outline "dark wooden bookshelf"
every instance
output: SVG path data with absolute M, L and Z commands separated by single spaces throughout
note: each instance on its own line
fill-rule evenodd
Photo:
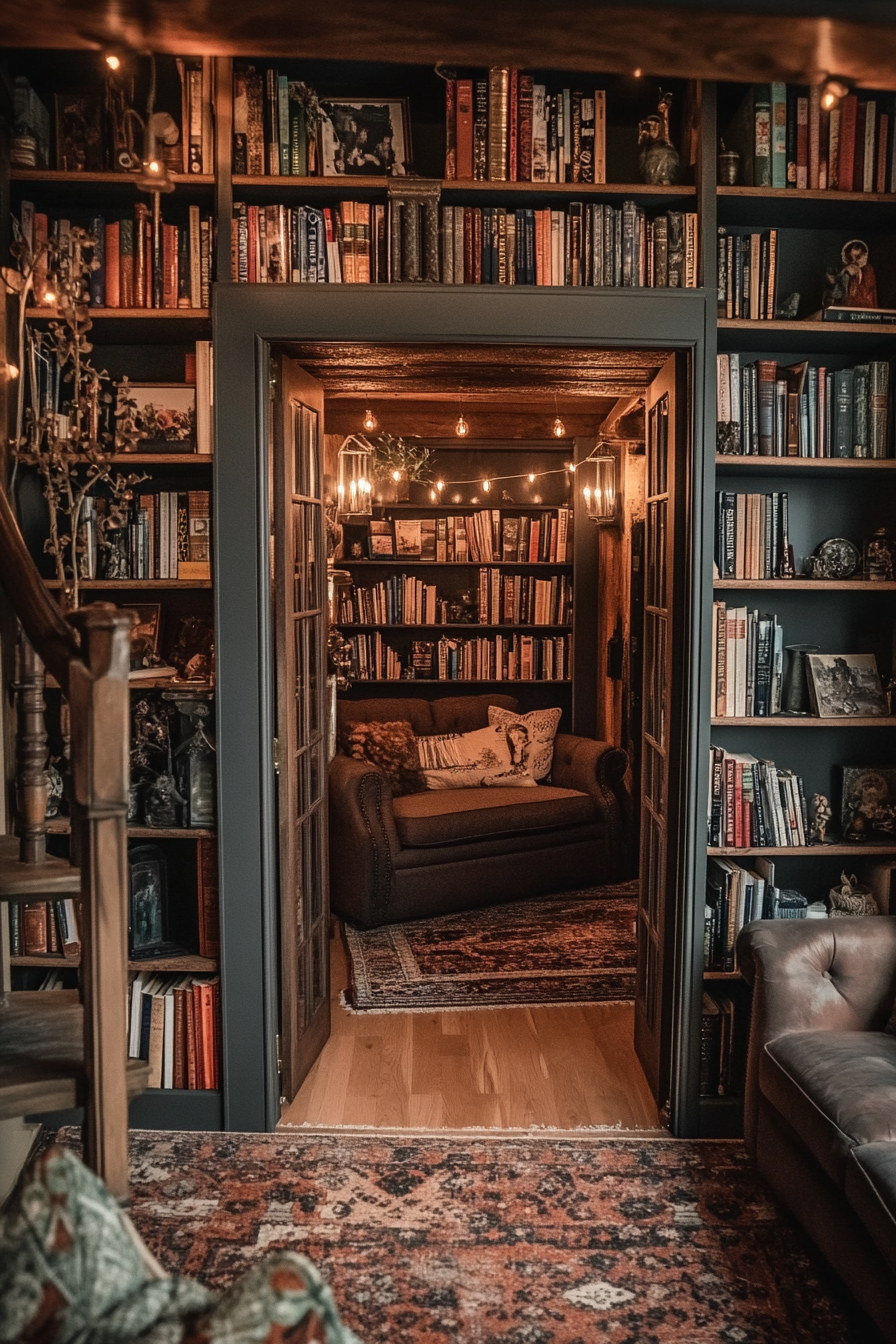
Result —
M 151 308 L 147 307 L 127 308 L 110 308 L 92 307 L 88 309 L 91 320 L 117 320 L 196 321 L 206 323 L 210 320 L 210 310 L 190 308 Z M 48 307 L 26 309 L 26 319 L 31 320 L 61 320 L 62 315 L 57 309 Z
M 739 971 L 721 971 L 703 970 L 703 979 L 713 981 L 739 981 L 743 979 Z
M 857 335 L 872 335 L 881 340 L 896 334 L 896 324 L 865 322 L 829 322 L 814 320 L 759 320 L 740 318 L 718 318 L 718 326 L 720 330 L 762 333 L 771 338 L 783 333 L 791 334 L 796 333 L 809 335 L 822 333 L 844 344 L 849 342 L 851 333 Z
M 9 179 L 14 182 L 31 182 L 49 186 L 94 186 L 98 185 L 119 186 L 137 192 L 135 181 L 136 174 L 109 171 L 71 172 L 58 170 L 25 168 L 12 166 Z M 211 188 L 215 185 L 215 177 L 211 175 L 179 173 L 169 167 L 169 174 L 179 191 L 190 186 Z M 143 199 L 139 193 L 134 199 Z
M 809 715 L 805 716 L 774 715 L 758 717 L 735 717 L 713 716 L 710 725 L 719 727 L 784 728 L 841 728 L 896 727 L 896 716 L 847 716 L 831 718 L 821 718 Z
M 471 685 L 490 686 L 564 686 L 573 684 L 571 679 L 453 679 L 427 678 L 366 679 L 357 678 L 351 689 L 355 690 L 368 685 L 382 685 L 421 688 L 440 686 L 467 686 Z
M 838 476 L 845 472 L 881 472 L 896 471 L 896 458 L 824 458 L 776 457 L 757 455 L 717 455 L 715 460 L 718 474 L 736 475 L 746 470 L 760 474 L 770 471 L 786 474 L 809 472 L 819 475 L 834 474 Z
M 896 591 L 896 581 L 879 581 L 850 579 L 840 580 L 825 580 L 804 578 L 786 579 L 717 579 L 713 579 L 713 588 L 721 590 L 769 590 L 782 592 L 793 591 L 891 592 Z
M 133 838 L 151 838 L 196 840 L 216 837 L 216 830 L 208 828 L 188 828 L 182 827 L 162 828 L 130 825 L 127 829 L 128 837 Z M 71 826 L 69 818 L 53 818 L 46 822 L 48 834 L 70 835 Z
M 780 188 L 730 185 L 719 185 L 716 192 L 720 198 L 745 198 L 753 200 L 808 202 L 821 202 L 859 204 L 874 203 L 896 205 L 896 194 L 888 193 L 844 191 L 835 190 Z
M 744 848 L 729 847 L 707 848 L 708 857 L 723 856 L 747 858 L 753 855 L 760 855 L 822 858 L 831 856 L 838 857 L 849 855 L 857 858 L 865 855 L 880 856 L 888 856 L 896 854 L 896 839 L 893 844 L 852 844 L 836 843 L 814 846 L 754 847 Z
M 86 590 L 101 590 L 126 592 L 132 590 L 174 589 L 191 590 L 211 589 L 213 580 L 193 579 L 95 579 L 93 580 L 79 580 L 79 588 Z M 58 579 L 47 579 L 46 583 L 48 588 L 55 590 L 60 589 L 65 585 Z
M 199 973 L 216 972 L 219 967 L 218 959 L 190 954 L 180 956 L 164 957 L 142 960 L 128 960 L 128 969 L 133 971 L 148 970 L 155 972 L 192 972 Z M 77 968 L 80 964 L 80 956 L 68 957 L 52 954 L 37 954 L 33 955 L 14 955 L 10 957 L 10 966 L 32 969 L 54 969 Z
M 572 630 L 572 623 L 553 622 L 540 624 L 528 623 L 464 623 L 450 624 L 418 622 L 396 623 L 392 622 L 364 623 L 339 622 L 337 629 L 348 631 L 400 631 L 409 632 L 415 630 L 448 631 L 456 633 L 469 633 L 479 631 L 506 631 L 545 632 L 553 630 Z
M 658 185 L 639 183 L 552 183 L 544 182 L 443 179 L 437 182 L 443 194 L 478 193 L 496 192 L 504 196 L 515 194 L 557 196 L 575 198 L 579 196 L 614 196 L 634 199 L 640 197 L 679 199 L 695 198 L 697 188 L 686 185 Z M 357 176 L 346 177 L 245 175 L 233 175 L 232 184 L 234 188 L 288 189 L 306 191 L 312 190 L 336 192 L 344 197 L 349 197 L 357 190 L 365 194 L 378 191 L 384 194 L 388 191 L 388 179 Z
M 335 568 L 363 568 L 408 567 L 414 569 L 449 569 L 492 568 L 542 570 L 572 570 L 573 566 L 571 562 L 478 561 L 455 561 L 451 562 L 425 561 L 408 557 L 400 557 L 396 559 L 383 558 L 374 560 L 362 559 L 340 559 L 335 562 Z

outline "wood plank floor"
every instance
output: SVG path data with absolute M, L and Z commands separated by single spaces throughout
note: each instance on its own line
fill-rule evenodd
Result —
M 283 1110 L 280 1124 L 365 1125 L 438 1129 L 547 1126 L 569 1129 L 593 1125 L 620 1125 L 624 1130 L 657 1128 L 658 1114 L 633 1048 L 633 1008 L 629 1005 L 577 1005 L 443 1013 L 349 1014 L 339 1004 L 339 991 L 349 983 L 342 937 L 331 940 L 332 1034 L 297 1096 Z

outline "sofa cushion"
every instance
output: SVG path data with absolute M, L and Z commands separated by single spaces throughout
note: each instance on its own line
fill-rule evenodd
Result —
M 849 1153 L 860 1144 L 896 1141 L 896 1038 L 883 1032 L 812 1031 L 788 1033 L 767 1043 L 760 1059 L 759 1076 L 760 1090 L 804 1141 L 815 1158 L 837 1185 L 843 1188 Z
M 534 830 L 551 830 L 593 822 L 597 815 L 591 796 L 577 791 L 546 786 L 532 788 L 502 787 L 425 792 L 395 799 L 393 803 L 394 818 L 401 844 L 406 847 L 436 846 Z
M 504 727 L 510 735 L 516 733 L 521 739 L 520 748 L 525 766 L 537 781 L 545 779 L 550 775 L 554 748 L 554 741 L 562 715 L 562 709 L 556 708 L 533 711 L 522 715 L 490 703 L 488 710 L 488 724 L 496 724 Z
M 891 1268 L 896 1272 L 896 1142 L 866 1144 L 854 1149 L 850 1156 L 846 1170 L 846 1194 L 849 1202 Z
M 428 731 L 441 734 L 454 733 L 462 733 L 485 727 L 489 724 L 488 711 L 489 705 L 496 705 L 508 710 L 517 711 L 519 703 L 513 696 L 485 694 L 484 695 L 454 696 L 433 700 L 431 704 L 433 727 Z
M 420 737 L 416 742 L 422 778 L 427 789 L 450 790 L 481 786 L 536 786 L 536 781 L 526 768 L 522 755 L 513 745 L 506 729 L 495 724 L 464 733 L 436 734 Z
M 346 723 L 351 721 L 376 722 L 393 722 L 399 720 L 409 722 L 416 736 L 431 734 L 437 730 L 433 722 L 431 702 L 425 699 L 397 695 L 392 697 L 351 700 L 337 699 L 337 728 L 340 732 Z M 483 723 L 487 722 L 487 718 L 483 716 Z
M 343 726 L 339 744 L 346 755 L 354 759 L 366 761 L 380 769 L 389 781 L 393 796 L 413 793 L 423 788 L 416 738 L 410 724 L 399 719 L 393 722 L 347 722 Z

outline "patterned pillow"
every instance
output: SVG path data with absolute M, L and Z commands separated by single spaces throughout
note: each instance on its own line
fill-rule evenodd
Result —
M 366 761 L 380 769 L 389 781 L 394 797 L 421 791 L 426 787 L 420 774 L 420 761 L 412 726 L 406 721 L 382 722 L 352 722 L 345 723 L 340 738 L 340 745 L 346 755 L 358 760 Z
M 534 787 L 536 783 L 503 726 L 494 725 L 464 734 L 459 733 L 419 737 L 417 743 L 423 778 L 428 789 L 513 786 Z
M 547 778 L 551 771 L 554 741 L 563 711 L 558 708 L 533 711 L 523 715 L 495 706 L 488 706 L 489 724 L 501 726 L 506 729 L 519 725 L 527 734 L 526 740 L 522 738 L 522 733 L 513 733 L 514 738 L 521 742 L 524 763 L 537 781 Z

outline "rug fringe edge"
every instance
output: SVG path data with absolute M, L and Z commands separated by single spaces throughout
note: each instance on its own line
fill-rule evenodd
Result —
M 615 999 L 568 999 L 560 1001 L 533 1001 L 517 1003 L 472 1003 L 454 1006 L 442 1004 L 405 1006 L 397 1007 L 377 1007 L 357 1008 L 350 1003 L 346 996 L 348 991 L 342 989 L 340 993 L 339 1004 L 348 1014 L 361 1016 L 436 1013 L 453 1013 L 471 1011 L 505 1011 L 523 1008 L 539 1009 L 544 1008 L 567 1008 L 571 1006 L 630 1006 L 634 1004 L 634 998 Z

